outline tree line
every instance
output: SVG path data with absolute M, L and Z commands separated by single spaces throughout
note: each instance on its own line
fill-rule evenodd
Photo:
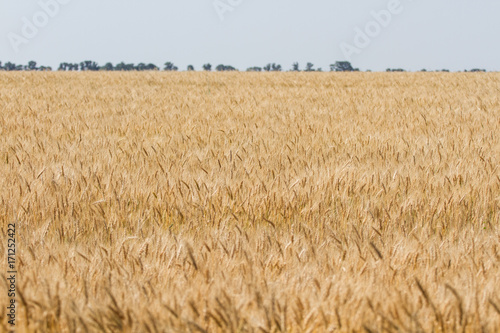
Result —
M 59 64 L 58 71 L 158 71 L 161 69 L 154 64 L 141 63 L 137 64 L 121 62 L 115 65 L 109 62 L 102 66 L 94 61 L 87 60 L 79 63 L 72 63 L 64 62 Z M 0 60 L 0 71 L 52 71 L 53 69 L 49 66 L 37 66 L 36 61 L 31 61 L 26 65 L 17 64 L 10 62 L 3 64 Z M 360 70 L 352 66 L 350 62 L 344 61 L 338 61 L 329 66 L 329 70 L 335 72 L 353 72 Z M 283 71 L 283 67 L 279 64 L 273 63 L 269 63 L 262 67 L 256 66 L 247 68 L 246 71 L 253 72 L 279 72 Z M 212 71 L 212 69 L 219 72 L 226 71 L 239 71 L 235 67 L 228 65 L 220 64 L 214 67 L 209 62 L 201 67 L 203 71 Z M 302 70 L 299 63 L 295 61 L 289 71 L 300 72 L 300 71 L 311 72 L 323 72 L 322 68 L 314 68 L 314 64 L 308 62 Z M 165 71 L 178 71 L 179 69 L 173 62 L 166 62 L 162 69 Z M 400 68 L 396 69 L 387 68 L 386 72 L 405 72 L 405 70 Z M 471 70 L 465 70 L 465 72 L 486 72 L 486 70 L 476 68 Z M 188 65 L 186 71 L 195 71 L 194 65 Z M 450 72 L 446 68 L 437 72 Z M 427 69 L 422 69 L 421 72 L 427 72 Z
M 122 62 L 115 65 L 109 62 L 102 66 L 94 61 L 87 60 L 79 63 L 72 63 L 64 62 L 59 64 L 58 71 L 158 71 L 161 69 L 154 64 L 138 63 L 140 64 L 126 63 Z M 42 66 L 38 67 L 36 61 L 31 61 L 26 65 L 18 65 L 14 63 L 8 62 L 3 65 L 0 61 L 0 70 L 13 71 L 50 71 L 53 69 L 49 66 Z M 256 66 L 247 68 L 247 71 L 261 72 L 262 71 L 283 71 L 282 65 L 274 63 L 269 63 L 262 67 Z M 238 71 L 238 69 L 229 65 L 220 64 L 214 67 L 209 62 L 200 68 L 204 71 L 234 71 Z M 353 68 L 349 62 L 337 62 L 329 66 L 331 71 L 359 71 L 359 69 Z M 313 63 L 307 63 L 303 70 L 300 69 L 299 63 L 295 62 L 289 71 L 304 71 L 308 72 L 317 71 L 322 72 L 321 68 L 315 69 Z M 179 69 L 173 62 L 166 62 L 162 69 L 165 71 L 178 71 Z M 194 65 L 188 65 L 186 71 L 195 71 Z
M 115 65 L 109 62 L 101 67 L 97 62 L 88 60 L 78 63 L 72 63 L 64 62 L 59 64 L 58 71 L 160 71 L 159 67 L 151 63 L 147 64 L 143 63 L 135 64 L 122 62 Z M 0 70 L 11 71 L 52 71 L 51 66 L 42 66 L 38 67 L 36 61 L 31 61 L 26 65 L 19 65 L 14 63 L 8 62 L 4 64 L 0 63 Z M 283 71 L 282 65 L 274 63 L 269 63 L 262 67 L 256 66 L 247 68 L 247 71 L 261 72 L 262 71 Z M 220 64 L 214 67 L 209 62 L 200 68 L 204 71 L 238 71 L 238 69 L 229 65 Z M 359 69 L 355 68 L 348 62 L 337 62 L 334 64 L 330 65 L 330 71 L 359 71 Z M 290 71 L 304 71 L 308 72 L 317 71 L 321 72 L 322 68 L 315 69 L 312 63 L 307 63 L 304 69 L 300 69 L 300 64 L 297 62 L 292 64 Z M 165 71 L 178 71 L 179 69 L 173 62 L 166 62 L 162 69 Z M 195 71 L 194 65 L 188 65 L 186 71 Z

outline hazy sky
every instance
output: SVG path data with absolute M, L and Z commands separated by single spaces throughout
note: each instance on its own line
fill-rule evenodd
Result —
M 452 70 L 483 68 L 500 71 L 500 0 L 350 0 L 180 0 L 176 1 L 140 0 L 0 0 L 0 60 L 26 64 L 30 60 L 55 67 L 61 62 L 79 62 L 83 60 L 94 60 L 102 65 L 106 62 L 149 63 L 160 65 L 170 60 L 182 69 L 191 63 L 199 70 L 204 63 L 233 65 L 241 70 L 275 61 L 288 70 L 296 60 L 303 68 L 308 61 L 324 69 L 337 60 L 350 60 L 354 66 L 362 69 L 382 70 L 399 67 L 411 70 L 446 68 Z M 59 9 L 53 5 L 57 1 Z

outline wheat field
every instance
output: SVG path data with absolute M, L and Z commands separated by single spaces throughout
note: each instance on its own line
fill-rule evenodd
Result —
M 0 73 L 0 192 L 2 233 L 0 251 L 6 253 L 8 223 L 17 223 L 17 332 L 500 332 L 500 73 L 187 73 Z M 0 304 L 7 304 L 6 269 L 1 270 Z M 0 331 L 9 330 L 5 309 L 0 314 Z

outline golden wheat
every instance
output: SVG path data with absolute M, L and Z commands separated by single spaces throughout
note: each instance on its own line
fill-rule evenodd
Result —
M 18 236 L 18 332 L 343 332 L 364 330 L 370 332 L 464 332 L 500 330 L 500 74 L 274 73 L 0 73 L 0 217 L 3 227 L 16 220 Z M 0 284 L 0 304 L 7 304 L 7 284 Z M 6 227 L 2 228 L 1 253 L 6 253 Z M 6 311 L 1 311 L 1 330 L 7 330 Z

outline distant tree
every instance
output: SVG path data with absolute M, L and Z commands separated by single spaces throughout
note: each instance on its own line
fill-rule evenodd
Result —
M 212 65 L 209 63 L 203 65 L 203 69 L 206 71 L 211 71 L 212 69 Z
M 428 71 L 424 68 L 425 69 L 421 69 L 420 72 L 426 72 Z
M 115 67 L 115 70 L 118 71 L 125 71 L 126 69 L 126 64 L 123 62 L 118 63 Z
M 188 65 L 187 68 L 188 71 L 194 71 L 194 66 L 192 65 Z
M 0 60 L 0 70 L 4 70 L 4 66 L 3 68 L 2 63 Z
M 299 67 L 299 63 L 298 62 L 294 62 L 296 63 L 293 63 L 292 67 L 292 71 L 296 71 L 296 72 L 300 71 Z
M 313 67 L 315 66 L 311 63 L 309 61 L 306 65 L 306 67 L 305 71 L 308 72 L 314 71 Z
M 158 71 L 159 69 L 155 64 L 149 63 L 150 64 L 146 65 L 146 70 L 154 71 Z
M 87 63 L 87 68 L 92 71 L 99 71 L 100 67 L 97 62 L 93 61 L 89 61 L 85 62 Z
M 252 72 L 261 72 L 262 70 L 262 68 L 260 67 L 251 67 L 247 68 L 247 71 Z
M 484 69 L 473 68 L 475 69 L 471 69 L 470 72 L 486 72 L 486 70 Z
M 176 71 L 178 70 L 178 66 L 177 68 L 172 62 L 167 62 L 163 65 L 165 65 L 164 70 L 167 71 Z
M 218 71 L 234 71 L 237 69 L 232 66 L 230 66 L 221 64 L 216 67 L 217 72 Z
M 146 64 L 144 63 L 139 63 L 135 68 L 135 70 L 140 71 L 144 71 L 146 68 Z
M 27 69 L 31 71 L 34 71 L 38 69 L 36 65 L 38 64 L 34 61 L 29 61 L 28 64 Z
M 321 67 L 320 67 L 315 71 L 322 72 L 323 71 Z
M 270 63 L 263 67 L 264 72 L 265 71 L 281 71 L 282 69 L 281 65 L 274 63 Z
M 88 60 L 80 63 L 80 70 L 83 71 L 97 71 L 99 70 L 99 66 L 96 62 Z
M 12 71 L 16 70 L 16 65 L 14 63 L 8 62 L 6 64 L 5 62 L 4 69 L 7 71 Z
M 116 71 L 132 71 L 136 69 L 136 67 L 133 63 L 125 64 L 124 62 L 120 62 L 122 63 L 117 64 L 114 69 Z
M 354 69 L 351 64 L 350 62 L 344 61 L 340 61 L 342 62 L 337 61 L 335 64 L 331 64 L 330 66 L 330 70 L 333 71 L 339 72 L 354 71 Z
M 282 69 L 281 65 L 273 63 L 271 66 L 271 71 L 281 71 Z
M 114 69 L 113 64 L 109 62 L 107 63 L 103 66 L 101 68 L 102 70 L 109 71 L 113 71 Z
M 6 62 L 4 66 L 4 70 L 9 71 L 14 71 L 19 70 L 19 68 L 20 66 L 22 71 L 22 66 L 18 65 L 15 65 L 17 64 L 10 62 Z

